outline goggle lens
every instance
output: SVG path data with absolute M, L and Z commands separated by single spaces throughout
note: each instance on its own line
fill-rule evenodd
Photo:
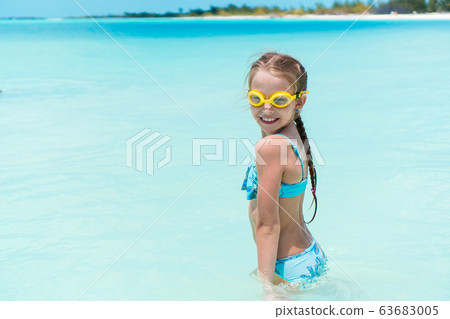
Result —
M 282 106 L 282 107 L 286 106 L 290 104 L 291 100 L 289 97 L 285 96 L 280 96 L 275 98 L 274 98 L 272 103 L 276 106 Z
M 261 97 L 253 93 L 252 93 L 248 95 L 248 97 L 250 104 L 255 105 L 253 106 L 258 106 L 262 104 L 262 102 L 261 104 L 262 100 Z

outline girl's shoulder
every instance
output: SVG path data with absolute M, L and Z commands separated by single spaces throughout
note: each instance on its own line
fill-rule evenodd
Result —
M 278 134 L 274 134 L 266 136 L 260 139 L 258 142 L 263 141 L 280 140 L 286 140 L 286 143 L 287 141 L 289 145 L 288 137 L 280 133 L 276 133 Z
M 261 159 L 265 161 L 278 160 L 278 161 L 285 148 L 291 145 L 290 141 L 282 135 L 276 134 L 272 134 L 274 135 L 269 135 L 262 138 L 256 143 L 255 148 L 255 154 L 257 159 Z
M 276 147 L 281 148 L 278 146 L 293 145 L 292 141 L 286 136 L 279 134 L 271 134 L 273 135 L 269 135 L 262 138 L 256 143 L 255 148 L 255 149 L 259 149 L 263 147 L 267 148 L 268 149 L 276 149 Z M 277 146 L 275 147 L 269 147 L 268 145 L 273 146 Z

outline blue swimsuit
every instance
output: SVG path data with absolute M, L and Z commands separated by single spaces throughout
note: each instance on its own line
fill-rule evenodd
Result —
M 328 259 L 320 246 L 313 236 L 311 245 L 300 253 L 290 256 L 282 258 L 276 260 L 275 273 L 282 278 L 291 284 L 279 284 L 282 286 L 286 286 L 290 288 L 301 289 L 306 289 L 310 287 L 312 283 L 317 282 L 316 278 L 321 276 L 327 272 L 328 268 L 326 264 Z M 244 181 L 241 189 L 247 191 L 247 200 L 256 199 L 258 184 L 256 164 L 252 163 L 248 167 Z M 307 178 L 303 178 L 299 183 L 292 184 L 288 184 L 281 182 L 279 197 L 284 198 L 292 197 L 300 195 L 305 191 L 307 184 Z M 282 134 L 278 133 L 288 139 L 293 148 L 293 150 L 300 160 L 302 167 L 302 178 L 304 173 L 303 162 L 301 158 L 297 147 L 289 138 Z
M 247 200 L 255 199 L 257 194 L 257 189 L 258 185 L 256 165 L 255 163 L 251 163 L 247 169 L 246 176 L 241 189 L 247 191 Z M 301 194 L 305 191 L 307 184 L 307 178 L 303 178 L 299 183 L 292 184 L 288 184 L 281 182 L 281 186 L 279 194 L 279 198 L 285 198 L 297 196 Z M 289 138 L 279 132 L 278 135 L 281 135 L 288 139 L 293 148 L 294 152 L 300 160 L 302 169 L 302 178 L 304 174 L 303 160 L 302 160 L 297 147 Z

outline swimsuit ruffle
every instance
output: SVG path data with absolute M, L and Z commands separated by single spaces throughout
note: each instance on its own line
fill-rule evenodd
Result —
M 245 178 L 242 185 L 241 190 L 246 190 L 247 192 L 247 200 L 254 199 L 256 198 L 257 193 L 258 183 L 255 164 L 250 164 L 247 169 Z

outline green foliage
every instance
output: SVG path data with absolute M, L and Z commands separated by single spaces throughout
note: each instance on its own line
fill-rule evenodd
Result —
M 241 13 L 246 14 L 251 14 L 253 11 L 253 9 L 245 5 L 243 5 L 240 9 Z
M 324 14 L 328 13 L 328 9 L 321 3 L 316 3 L 315 13 L 320 14 Z
M 210 6 L 210 8 L 209 12 L 213 14 L 214 15 L 216 15 L 218 12 L 220 8 L 219 7 L 211 6 Z
M 333 14 L 362 13 L 368 9 L 373 0 L 367 0 L 367 4 L 359 0 L 347 0 L 343 1 L 335 0 L 333 4 L 329 8 L 320 2 L 316 3 L 315 8 L 306 8 L 302 5 L 296 8 L 292 7 L 285 9 L 275 6 L 270 7 L 264 6 L 260 6 L 252 7 L 245 5 L 239 7 L 233 4 L 223 7 L 210 6 L 209 10 L 195 9 L 191 9 L 187 12 L 183 12 L 181 7 L 177 13 L 169 12 L 161 14 L 143 12 L 139 13 L 131 13 L 125 12 L 125 17 L 176 17 L 189 16 L 198 17 L 207 16 L 254 15 L 278 15 L 293 14 L 297 15 L 310 14 Z M 388 0 L 388 2 L 376 4 L 376 8 L 372 7 L 368 10 L 373 13 L 389 13 L 392 11 L 399 13 L 410 13 L 414 11 L 419 13 L 424 12 L 435 12 L 450 11 L 450 0 Z
M 205 11 L 201 9 L 193 9 L 193 10 L 191 9 L 188 14 L 190 16 L 201 16 L 203 15 Z
M 421 0 L 391 0 L 386 3 L 381 4 L 376 8 L 376 13 L 390 13 L 391 11 L 395 11 L 399 13 L 410 13 L 414 11 L 419 13 L 426 12 L 446 12 L 450 11 L 450 0 L 427 0 L 429 1 Z
M 126 17 L 158 17 L 162 16 L 161 14 L 149 13 L 145 12 L 137 13 L 131 13 L 125 12 L 124 15 Z
M 332 9 L 339 9 L 343 7 L 343 4 L 341 2 L 337 1 L 335 1 L 332 6 Z
M 427 11 L 430 12 L 436 12 L 437 10 L 437 1 L 435 0 L 428 0 L 428 4 Z
M 420 12 L 425 12 L 427 8 L 427 4 L 426 4 L 425 0 L 403 0 L 401 1 L 410 5 L 413 11 Z M 399 1 L 401 0 L 396 0 Z
M 380 13 L 385 14 L 394 11 L 398 13 L 412 13 L 413 11 L 420 12 L 427 12 L 427 3 L 423 0 L 390 0 L 389 2 L 381 4 L 377 7 L 376 13 Z
M 443 11 L 447 12 L 450 11 L 450 0 L 437 0 L 436 3 L 437 11 Z

